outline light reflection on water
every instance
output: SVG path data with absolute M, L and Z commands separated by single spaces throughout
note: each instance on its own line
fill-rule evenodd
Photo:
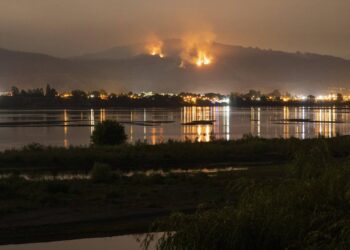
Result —
M 166 170 L 158 169 L 160 170 L 154 170 L 152 169 L 144 171 L 145 170 L 135 171 L 121 172 L 117 174 L 127 177 L 131 177 L 137 175 L 151 176 L 158 175 L 163 176 L 167 176 L 171 174 L 182 174 L 191 175 L 201 173 L 211 176 L 215 175 L 219 173 L 227 172 L 240 171 L 247 171 L 249 167 L 221 167 L 219 168 L 209 168 L 187 169 L 177 169 L 173 168 Z M 47 174 L 43 173 L 35 174 L 20 174 L 19 177 L 29 181 L 46 180 L 46 181 L 59 180 L 86 180 L 91 179 L 91 174 L 73 173 Z M 4 179 L 12 177 L 12 175 L 8 173 L 0 174 L 0 179 Z
M 136 109 L 58 110 L 0 110 L 0 150 L 13 147 L 19 147 L 34 142 L 50 145 L 56 145 L 68 147 L 70 145 L 89 145 L 90 137 L 96 123 L 109 119 L 116 120 L 124 124 L 130 142 L 140 141 L 155 144 L 171 139 L 180 140 L 187 140 L 209 141 L 214 138 L 226 140 L 240 138 L 245 134 L 251 133 L 253 135 L 269 138 L 274 137 L 280 137 L 287 138 L 291 137 L 304 138 L 314 137 L 320 135 L 327 137 L 334 137 L 337 133 L 344 134 L 349 134 L 350 109 L 330 107 L 324 108 L 298 107 L 285 107 L 269 108 L 263 107 L 237 108 L 227 107 L 185 107 L 176 109 L 158 108 Z M 181 124 L 204 120 L 215 121 L 211 124 L 183 125 Z

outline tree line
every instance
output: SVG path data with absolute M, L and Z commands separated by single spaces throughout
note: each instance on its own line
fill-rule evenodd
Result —
M 233 92 L 228 96 L 223 95 L 216 93 L 207 93 L 203 95 L 192 93 L 184 92 L 177 94 L 134 94 L 131 92 L 118 94 L 112 93 L 108 94 L 105 90 L 98 90 L 87 92 L 83 90 L 77 89 L 60 95 L 57 90 L 49 85 L 44 88 L 36 88 L 25 90 L 14 86 L 11 89 L 11 96 L 0 96 L 0 108 L 95 108 L 130 107 L 170 107 L 193 106 L 204 106 L 227 105 L 227 103 L 214 102 L 211 100 L 229 99 L 231 106 L 241 107 L 258 106 L 287 106 L 316 105 L 320 106 L 339 105 L 348 105 L 349 101 L 344 101 L 342 94 L 337 94 L 337 98 L 332 101 L 323 101 L 325 102 L 316 101 L 316 97 L 309 94 L 305 100 L 296 100 L 291 98 L 288 101 L 282 100 L 292 96 L 287 92 L 283 96 L 279 90 L 275 90 L 267 94 L 263 94 L 257 90 L 250 90 L 246 93 L 241 93 Z M 191 102 L 191 97 L 196 100 Z
M 197 94 L 183 93 L 178 95 L 166 94 L 138 95 L 136 99 L 135 96 L 132 92 L 117 94 L 113 93 L 107 94 L 107 92 L 103 90 L 97 90 L 88 92 L 78 89 L 59 95 L 56 89 L 51 87 L 49 84 L 44 88 L 37 88 L 25 90 L 14 87 L 11 88 L 11 96 L 0 96 L 0 108 L 97 108 L 120 107 L 175 107 L 192 105 L 183 99 L 183 96 L 188 94 L 193 95 Z M 209 106 L 213 105 L 209 100 L 199 100 L 195 105 L 204 106 Z

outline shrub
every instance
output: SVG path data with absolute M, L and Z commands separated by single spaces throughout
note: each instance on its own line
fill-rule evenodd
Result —
M 95 182 L 107 182 L 112 180 L 113 178 L 113 173 L 111 167 L 107 164 L 99 163 L 95 163 L 91 172 L 91 179 Z
M 30 144 L 29 144 L 23 147 L 23 151 L 43 151 L 45 148 L 46 147 L 38 143 L 32 143 Z
M 292 174 L 299 178 L 314 178 L 319 176 L 327 168 L 331 165 L 335 165 L 335 163 L 331 161 L 331 156 L 327 144 L 323 141 L 319 141 L 318 145 L 312 146 L 309 148 L 304 148 L 297 153 L 295 157 L 295 161 L 292 167 Z
M 335 164 L 328 151 L 328 147 L 321 143 L 303 152 L 305 154 L 299 154 L 295 162 L 295 174 L 285 179 L 277 180 L 268 180 L 258 183 L 246 184 L 240 180 L 238 189 L 243 183 L 244 189 L 237 205 L 204 210 L 198 210 L 196 214 L 189 215 L 176 213 L 164 220 L 157 222 L 151 232 L 163 232 L 157 242 L 157 249 L 165 250 L 170 249 L 218 249 L 222 250 L 231 249 L 350 249 L 349 185 L 350 169 L 346 166 L 339 166 Z M 144 245 L 148 246 L 152 238 L 149 234 L 144 240 Z
M 103 122 L 96 124 L 94 131 L 91 137 L 91 140 L 94 145 L 116 145 L 124 143 L 127 139 L 127 136 L 125 132 L 124 126 L 115 121 L 107 120 Z

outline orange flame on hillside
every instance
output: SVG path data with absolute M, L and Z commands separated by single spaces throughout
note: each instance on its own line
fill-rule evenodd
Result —
M 193 35 L 185 37 L 183 41 L 183 47 L 181 55 L 182 62 L 181 67 L 184 67 L 184 63 L 189 63 L 198 66 L 198 67 L 207 66 L 213 63 L 214 58 L 212 54 L 212 47 L 214 36 L 210 33 L 203 33 L 201 34 Z
M 155 56 L 160 56 L 158 57 L 163 58 L 165 56 L 163 52 L 163 41 L 160 40 L 156 38 L 153 38 L 147 43 L 146 48 L 147 51 L 150 55 Z
M 204 65 L 208 65 L 212 63 L 212 60 L 210 56 L 208 56 L 206 52 L 202 51 L 199 50 L 197 54 L 197 58 L 195 58 L 195 62 L 198 67 L 200 67 Z

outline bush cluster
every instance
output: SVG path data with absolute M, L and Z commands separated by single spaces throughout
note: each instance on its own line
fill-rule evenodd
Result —
M 350 167 L 337 164 L 332 157 L 326 144 L 322 142 L 297 154 L 288 178 L 284 178 L 277 182 L 269 180 L 261 183 L 251 183 L 242 194 L 236 207 L 231 205 L 223 208 L 207 210 L 199 210 L 195 215 L 187 215 L 179 213 L 174 214 L 165 220 L 158 222 L 152 230 L 166 231 L 157 243 L 159 249 L 209 249 L 213 250 L 238 249 L 338 249 L 350 249 Z M 146 243 L 151 238 L 145 238 Z

